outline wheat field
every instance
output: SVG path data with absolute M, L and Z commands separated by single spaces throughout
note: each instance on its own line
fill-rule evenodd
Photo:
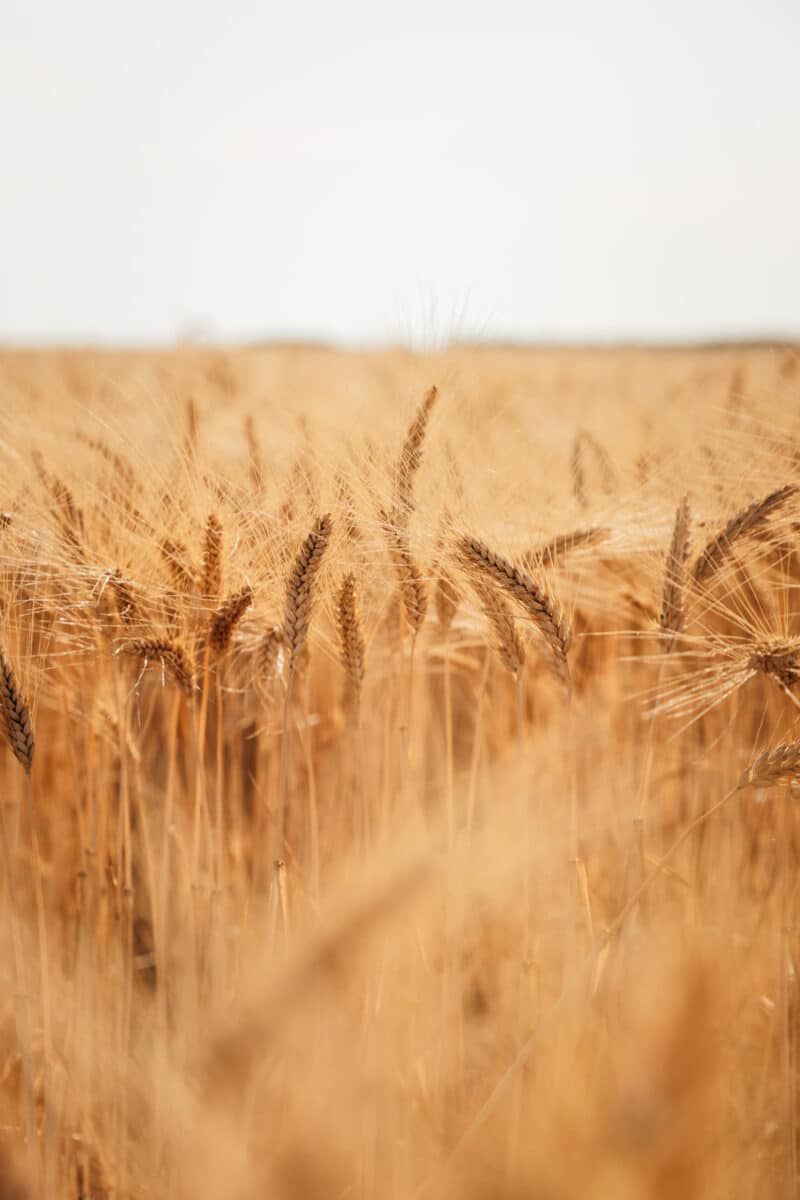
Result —
M 426 354 L 274 346 L 232 351 L 0 352 L 0 708 L 5 736 L 0 764 L 0 1198 L 90 1198 L 543 1200 L 794 1196 L 797 1192 L 800 668 L 800 355 L 792 346 L 657 350 L 538 350 L 464 347 Z

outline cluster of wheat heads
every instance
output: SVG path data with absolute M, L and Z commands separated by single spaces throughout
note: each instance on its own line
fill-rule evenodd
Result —
M 794 1193 L 797 1177 L 797 784 L 800 780 L 800 478 L 797 357 L 791 349 L 687 354 L 455 351 L 425 358 L 283 349 L 229 353 L 1 355 L 0 712 L 7 751 L 0 758 L 0 1197 L 376 1197 L 770 1196 Z

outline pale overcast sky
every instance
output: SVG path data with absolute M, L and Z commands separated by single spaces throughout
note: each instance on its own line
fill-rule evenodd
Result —
M 284 337 L 440 343 L 450 338 L 667 338 L 800 333 L 800 5 L 794 0 L 562 0 L 490 3 L 335 0 L 317 4 L 195 0 L 2 0 L 0 46 L 0 341 L 168 341 L 191 329 L 230 339 Z

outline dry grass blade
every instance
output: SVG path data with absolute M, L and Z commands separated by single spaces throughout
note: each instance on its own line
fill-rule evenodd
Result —
M 551 652 L 548 660 L 554 672 L 569 691 L 571 684 L 567 655 L 570 643 L 570 636 L 562 618 L 547 595 L 533 580 L 529 575 L 495 552 L 485 543 L 469 535 L 460 538 L 458 548 L 465 563 L 492 580 L 526 610 L 544 637 Z
M 684 496 L 677 509 L 671 543 L 666 558 L 660 618 L 660 626 L 663 632 L 675 635 L 683 631 L 685 620 L 684 590 L 685 584 L 685 565 L 689 554 L 690 514 L 688 496 Z
M 696 583 L 707 582 L 720 568 L 726 560 L 735 542 L 741 538 L 759 530 L 766 520 L 787 503 L 797 492 L 796 485 L 785 485 L 737 513 L 727 524 L 708 544 L 696 561 L 693 570 L 693 578 Z
M 29 775 L 31 771 L 35 746 L 35 740 L 29 708 L 20 689 L 13 667 L 4 649 L 0 647 L 0 703 L 6 736 L 13 753 Z

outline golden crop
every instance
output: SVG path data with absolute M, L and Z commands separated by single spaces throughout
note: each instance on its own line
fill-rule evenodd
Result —
M 234 351 L 0 353 L 0 706 L 7 747 L 0 758 L 0 1198 L 370 1200 L 766 1197 L 794 1194 L 797 1185 L 800 700 L 800 359 L 792 347 L 657 351 L 458 349 L 427 355 L 273 347 Z

